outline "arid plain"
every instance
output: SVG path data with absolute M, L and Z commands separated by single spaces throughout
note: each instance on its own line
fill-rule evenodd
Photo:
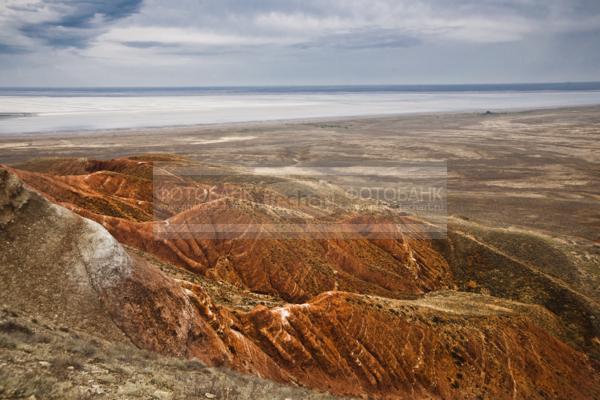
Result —
M 3 164 L 19 164 L 35 158 L 54 157 L 81 157 L 105 159 L 148 153 L 174 153 L 195 160 L 217 164 L 290 166 L 323 165 L 338 161 L 404 160 L 417 161 L 441 160 L 447 162 L 449 215 L 468 217 L 498 227 L 511 226 L 538 229 L 547 233 L 571 235 L 592 240 L 599 240 L 599 145 L 600 107 L 579 108 L 485 114 L 442 114 L 322 121 L 251 123 L 173 128 L 11 136 L 1 137 L 0 158 Z

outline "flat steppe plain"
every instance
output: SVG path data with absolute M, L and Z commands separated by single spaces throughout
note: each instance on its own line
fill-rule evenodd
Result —
M 486 114 L 435 114 L 338 120 L 294 121 L 161 128 L 157 129 L 31 134 L 0 137 L 0 164 L 18 165 L 34 158 L 79 157 L 106 159 L 145 153 L 174 153 L 203 162 L 241 166 L 303 167 L 326 166 L 341 162 L 353 163 L 416 162 L 442 161 L 447 163 L 448 215 L 478 221 L 497 228 L 513 227 L 539 231 L 549 235 L 564 235 L 598 242 L 600 235 L 600 106 Z

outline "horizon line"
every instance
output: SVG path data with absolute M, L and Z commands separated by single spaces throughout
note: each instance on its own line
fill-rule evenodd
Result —
M 175 89 L 179 88 L 194 89 L 212 89 L 245 88 L 321 88 L 354 87 L 449 87 L 472 86 L 505 86 L 528 85 L 532 86 L 553 85 L 576 85 L 595 84 L 600 85 L 600 80 L 596 81 L 561 81 L 539 82 L 500 82 L 478 83 L 372 83 L 374 84 L 363 83 L 357 84 L 353 83 L 343 84 L 271 84 L 261 85 L 257 84 L 249 85 L 172 85 L 150 86 L 139 85 L 125 86 L 114 85 L 100 86 L 82 85 L 84 86 L 53 86 L 33 85 L 11 86 L 0 86 L 0 90 L 7 89 Z

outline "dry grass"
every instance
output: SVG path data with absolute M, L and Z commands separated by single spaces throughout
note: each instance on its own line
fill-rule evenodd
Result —
M 223 369 L 207 367 L 198 360 L 188 360 L 166 357 L 125 344 L 109 342 L 72 329 L 62 329 L 40 318 L 25 318 L 7 310 L 0 310 L 0 398 L 27 398 L 73 400 L 102 398 L 111 399 L 150 399 L 157 398 L 184 399 L 206 399 L 205 393 L 215 394 L 216 398 L 229 400 L 240 399 L 327 399 L 333 397 L 298 388 L 290 387 Z

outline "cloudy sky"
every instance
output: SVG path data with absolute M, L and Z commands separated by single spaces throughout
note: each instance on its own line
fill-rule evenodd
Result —
M 242 85 L 351 84 L 382 84 L 600 81 L 600 0 L 82 0 L 0 0 L 0 86 L 83 86 Z

